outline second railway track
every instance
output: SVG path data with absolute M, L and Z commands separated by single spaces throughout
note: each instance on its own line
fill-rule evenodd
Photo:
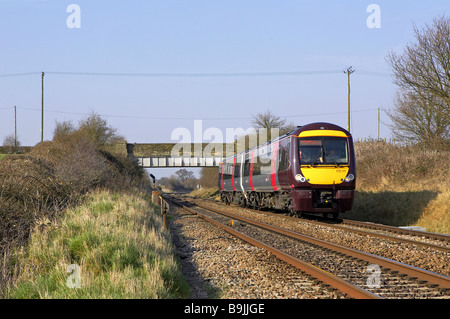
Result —
M 208 205 L 245 216 L 251 218 L 255 218 L 265 223 L 272 224 L 311 236 L 330 241 L 348 247 L 368 252 L 415 266 L 445 275 L 450 277 L 450 239 L 449 235 L 443 235 L 412 231 L 406 231 L 414 236 L 393 234 L 392 230 L 398 231 L 396 227 L 386 227 L 382 225 L 361 222 L 347 221 L 349 225 L 324 220 L 327 222 L 305 219 L 301 219 L 267 211 L 260 211 L 234 206 L 228 206 L 218 202 L 204 201 Z M 375 228 L 375 230 L 366 230 L 367 227 Z M 360 229 L 362 224 L 365 229 Z M 436 240 L 435 235 L 440 236 Z
M 219 226 L 229 224 L 230 220 L 240 221 L 235 223 L 234 227 L 225 226 L 229 232 L 239 232 L 251 243 L 260 247 L 271 246 L 276 255 L 286 261 L 291 260 L 299 260 L 320 270 L 314 274 L 310 274 L 352 297 L 361 298 L 371 298 L 375 297 L 388 298 L 450 298 L 450 278 L 438 274 L 367 253 L 358 251 L 299 234 L 293 231 L 271 226 L 245 217 L 232 214 L 216 208 L 195 206 L 193 213 L 199 213 L 215 223 Z M 324 277 L 332 272 L 335 282 Z

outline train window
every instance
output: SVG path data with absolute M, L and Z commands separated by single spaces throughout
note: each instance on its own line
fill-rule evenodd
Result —
M 245 176 L 249 176 L 250 172 L 251 162 L 250 163 L 250 158 L 248 158 L 248 155 L 244 163 L 244 170 L 243 175 Z
M 348 164 L 348 152 L 347 143 L 346 139 L 325 139 L 324 143 L 325 155 L 325 162 L 331 164 Z
M 231 179 L 231 177 L 233 170 L 233 164 L 225 163 L 224 165 L 223 174 L 223 178 L 224 180 Z
M 316 138 L 300 139 L 299 144 L 299 156 L 301 165 L 308 165 L 323 164 L 323 153 L 322 140 L 321 136 Z
M 271 152 L 267 152 L 267 149 L 261 149 L 256 152 L 256 155 L 254 159 L 253 170 L 253 175 L 270 175 L 271 171 Z
M 240 176 L 240 164 L 241 166 L 240 162 L 236 162 L 234 170 L 234 176 L 235 178 Z
M 279 171 L 284 171 L 288 169 L 289 167 L 288 161 L 289 151 L 289 144 L 283 143 L 284 144 L 280 144 L 279 153 Z
M 321 165 L 319 164 L 333 165 L 348 164 L 348 150 L 346 138 L 334 137 L 312 137 L 305 139 L 300 139 L 299 146 L 299 156 L 301 165 Z

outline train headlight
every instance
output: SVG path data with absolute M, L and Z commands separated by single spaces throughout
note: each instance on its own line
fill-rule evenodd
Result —
M 300 174 L 297 174 L 295 177 L 296 181 L 301 182 L 305 182 L 306 180 L 306 178 Z
M 349 174 L 345 179 L 346 182 L 349 182 L 354 180 L 355 178 L 356 177 L 352 174 Z

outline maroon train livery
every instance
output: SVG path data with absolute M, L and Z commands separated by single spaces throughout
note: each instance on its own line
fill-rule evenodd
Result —
M 219 166 L 218 184 L 222 201 L 228 204 L 233 202 L 244 207 L 276 209 L 287 211 L 294 215 L 300 215 L 304 213 L 321 213 L 325 215 L 332 214 L 336 219 L 339 213 L 351 210 L 353 203 L 355 185 L 356 167 L 352 137 L 348 131 L 336 125 L 328 123 L 312 123 L 298 128 L 285 135 L 249 150 L 226 159 Z

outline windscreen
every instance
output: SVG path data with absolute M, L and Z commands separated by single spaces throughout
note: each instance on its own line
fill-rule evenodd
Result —
M 299 139 L 299 156 L 301 165 L 312 165 L 310 166 L 319 165 L 344 165 L 348 164 L 348 152 L 347 139 L 343 137 L 309 137 Z

